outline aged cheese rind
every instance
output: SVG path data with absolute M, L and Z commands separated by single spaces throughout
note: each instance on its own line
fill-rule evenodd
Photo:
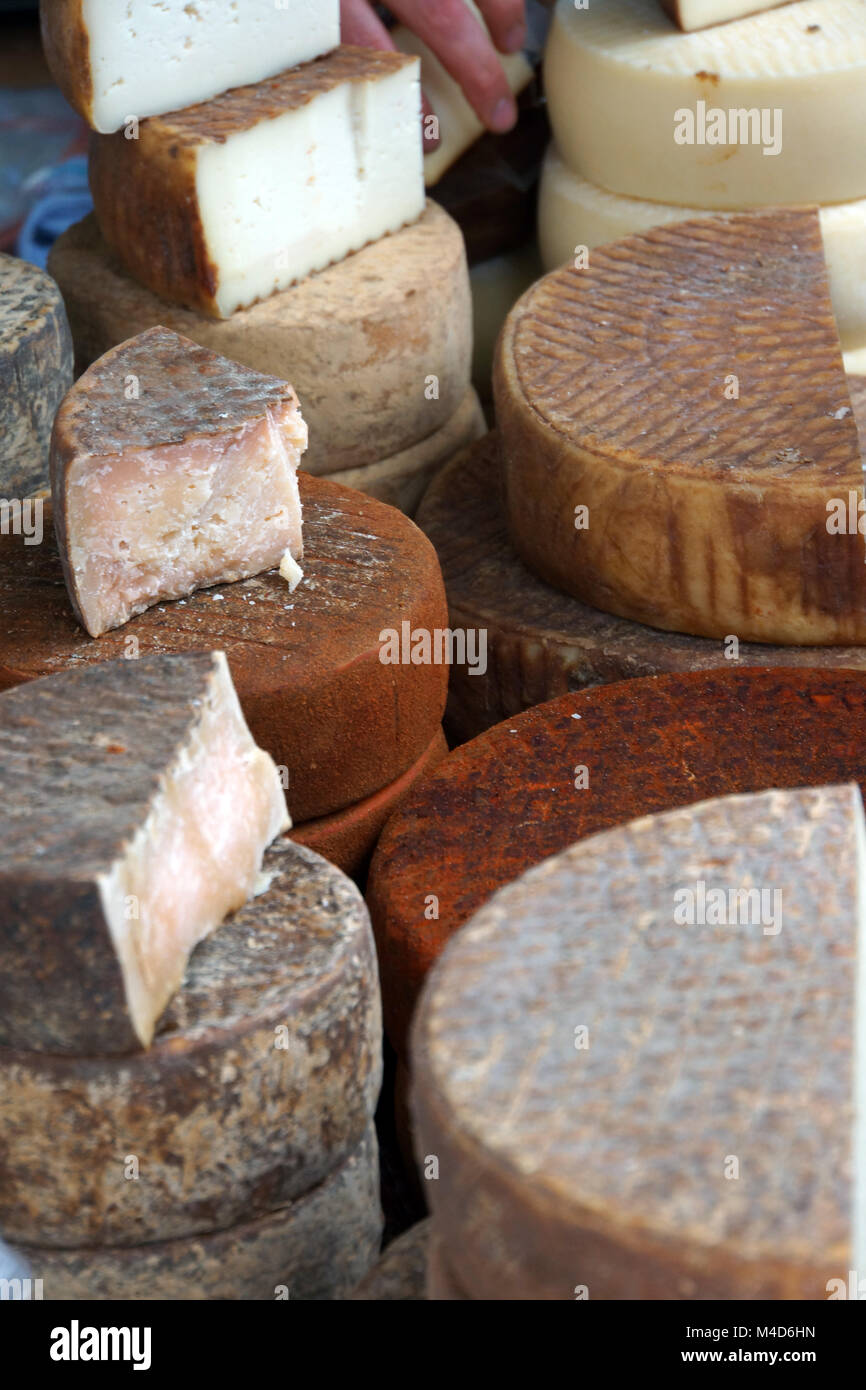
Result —
M 303 555 L 302 520 L 296 473 L 309 436 L 293 388 L 286 383 L 231 362 L 160 326 L 122 344 L 94 363 L 64 398 L 55 420 L 51 444 L 51 479 L 56 535 L 72 606 L 80 622 L 95 638 L 162 600 L 182 598 L 199 588 L 244 579 Z
M 429 1223 L 430 1229 L 427 1243 L 428 1255 L 426 1286 L 426 1296 L 429 1301 L 469 1301 L 469 1296 L 461 1290 L 449 1265 L 447 1253 L 431 1219 Z
M 721 209 L 849 201 L 866 196 L 866 147 L 860 134 L 866 121 L 866 12 L 859 0 L 805 0 L 691 35 L 676 32 L 655 0 L 599 0 L 578 11 L 570 0 L 559 0 L 546 50 L 544 73 L 551 125 L 568 166 L 596 184 L 625 195 L 679 205 Z M 723 112 L 730 141 L 729 112 L 754 112 L 766 128 L 746 143 L 698 143 L 704 127 L 699 110 Z M 694 143 L 678 143 L 674 133 L 683 126 L 683 111 L 695 117 Z
M 249 734 L 222 651 L 175 657 L 142 657 L 63 671 L 0 697 L 0 887 L 0 1046 L 35 1051 L 120 1054 L 150 1043 L 157 1020 L 178 988 L 191 950 L 252 892 L 265 848 L 289 823 L 276 767 Z
M 130 274 L 161 298 L 223 319 L 419 218 L 425 207 L 417 62 L 400 54 L 343 46 L 330 55 L 253 86 L 236 88 L 205 104 L 143 121 L 134 141 L 123 132 L 91 138 L 89 173 L 97 220 L 108 245 Z
M 20 500 L 48 485 L 49 444 L 54 415 L 73 379 L 72 341 L 61 295 L 55 282 L 36 266 L 0 253 L 0 455 L 0 501 Z
M 501 501 L 500 459 L 497 435 L 491 434 L 447 465 L 432 484 L 419 509 L 418 523 L 435 545 L 446 582 L 451 628 L 482 629 L 487 633 L 487 671 L 481 676 L 460 667 L 452 668 L 446 726 L 452 742 L 464 742 L 516 713 L 572 690 L 636 677 L 730 667 L 729 645 L 675 633 L 666 633 L 600 612 L 544 584 L 517 558 L 509 538 Z M 866 669 L 866 647 L 804 647 L 760 645 L 740 641 L 736 664 L 747 667 L 778 666 Z M 848 379 L 853 406 L 857 409 L 856 386 Z
M 199 592 L 175 604 L 158 605 L 94 642 L 79 627 L 70 612 L 59 558 L 50 540 L 50 518 L 46 507 L 44 544 L 32 548 L 19 536 L 0 537 L 0 607 L 7 621 L 0 625 L 0 690 L 51 672 L 125 658 L 134 638 L 141 653 L 185 653 L 211 647 L 225 650 L 246 719 L 257 742 L 270 753 L 281 772 L 292 816 L 297 825 L 351 806 L 398 779 L 424 754 L 442 721 L 448 684 L 447 665 L 382 664 L 382 632 L 408 623 L 411 630 L 433 631 L 447 627 L 447 607 L 438 559 L 430 543 L 406 517 L 369 497 L 302 472 L 298 477 L 305 518 L 305 580 L 293 595 L 277 570 L 242 582 Z
M 667 630 L 774 643 L 851 644 L 866 639 L 866 550 L 860 533 L 830 533 L 828 503 L 864 494 L 861 452 L 831 308 L 817 212 L 781 211 L 715 217 L 666 226 L 595 251 L 587 269 L 564 268 L 541 279 L 513 309 L 500 341 L 494 380 L 510 533 L 518 552 L 541 577 L 598 608 Z M 588 508 L 588 526 L 577 527 L 577 506 Z
M 263 1217 L 211 1234 L 126 1248 L 54 1249 L 22 1246 L 36 1278 L 42 1278 L 44 1300 L 213 1301 L 335 1300 L 345 1297 L 369 1269 L 378 1252 L 382 1231 L 376 1134 L 372 1125 L 357 1151 L 319 1185 L 292 1204 Z
M 303 469 L 318 474 L 338 472 L 390 458 L 447 425 L 465 398 L 472 356 L 472 314 L 465 246 L 459 227 L 437 204 L 429 201 L 420 220 L 288 289 L 221 321 L 165 302 L 130 277 L 109 252 L 91 215 L 62 234 L 50 252 L 51 271 L 60 284 L 71 324 L 79 373 L 120 341 L 160 324 L 230 359 L 293 383 L 311 434 Z M 427 380 L 435 375 L 439 393 L 428 400 Z
M 352 1301 L 425 1301 L 428 1248 L 430 1236 L 430 1219 L 417 1223 L 408 1231 L 393 1241 L 350 1297 Z
M 574 843 L 640 815 L 655 814 L 710 797 L 858 779 L 864 774 L 859 729 L 866 716 L 866 670 L 742 669 L 722 659 L 722 669 L 599 684 L 567 694 L 509 718 L 456 750 L 405 802 L 384 829 L 371 865 L 366 892 L 380 955 L 386 1030 L 399 1057 L 405 1056 L 411 1016 L 426 975 L 450 939 L 495 892 L 538 863 Z M 521 806 L 521 835 L 513 835 L 514 805 Z M 436 918 L 425 911 L 430 893 L 436 895 Z
M 664 9 L 683 32 L 707 28 L 775 8 L 792 0 L 660 0 Z
M 270 886 L 225 922 L 191 957 L 182 989 L 165 1012 L 150 1050 L 121 1058 L 41 1056 L 0 1048 L 0 1130 L 3 1136 L 3 1182 L 0 1188 L 0 1225 L 12 1243 L 58 1246 L 132 1245 L 224 1229 L 283 1207 L 325 1179 L 360 1144 L 375 1108 L 381 1081 L 381 1015 L 376 958 L 367 912 L 354 884 L 310 851 L 281 838 L 265 854 L 262 871 Z M 127 1176 L 130 1155 L 139 1163 L 135 1181 Z
M 694 207 L 682 208 L 654 201 L 623 197 L 591 184 L 568 168 L 555 146 L 551 145 L 544 163 L 539 194 L 539 239 L 544 270 L 549 271 L 575 259 L 577 247 L 590 249 L 646 231 L 655 226 L 712 215 Z M 866 341 L 866 279 L 861 271 L 866 257 L 866 199 L 819 208 L 819 218 L 835 319 L 844 352 L 859 349 Z
M 153 4 L 151 0 L 126 0 L 125 12 L 119 15 L 116 0 L 42 0 L 40 7 L 44 51 L 53 76 L 71 105 L 94 129 L 110 134 L 129 121 L 185 108 L 216 96 L 227 89 L 263 80 L 327 52 L 339 44 L 339 0 L 293 0 L 277 6 L 273 0 L 244 0 L 242 5 L 227 6 L 223 0 L 197 0 L 194 6 L 179 0 Z
M 587 1285 L 591 1299 L 824 1299 L 829 1281 L 852 1267 L 855 971 L 860 936 L 862 801 L 856 786 L 724 798 L 610 831 L 543 863 L 494 898 L 453 941 L 428 982 L 413 1035 L 418 1152 L 438 1154 L 440 1181 L 429 1184 L 435 1226 L 448 1248 L 460 1252 L 460 1277 L 476 1298 L 573 1299 L 576 1286 Z M 696 884 L 774 891 L 775 935 L 758 925 L 678 925 L 675 895 Z M 588 1028 L 589 1047 L 577 1048 L 575 1028 Z

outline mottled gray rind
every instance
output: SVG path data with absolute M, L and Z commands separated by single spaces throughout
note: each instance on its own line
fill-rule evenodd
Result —
M 418 1154 L 437 1154 L 440 1180 L 427 1185 L 437 1232 L 450 1252 L 459 1252 L 459 1281 L 478 1299 L 573 1299 L 580 1284 L 596 1299 L 824 1299 L 828 1281 L 853 1267 L 854 1030 L 858 919 L 857 833 L 863 810 L 857 786 L 730 797 L 643 819 L 585 840 L 533 869 L 494 896 L 450 943 L 426 984 L 413 1032 L 412 1067 Z M 781 891 L 781 931 L 768 936 L 759 925 L 677 925 L 675 893 L 702 880 L 709 886 Z
M 354 1301 L 424 1301 L 427 1296 L 426 1289 L 428 1250 L 431 1224 L 429 1219 L 418 1223 L 389 1245 L 377 1263 L 350 1297 Z
M 298 1201 L 263 1218 L 204 1237 L 111 1250 L 21 1248 L 36 1278 L 42 1279 L 44 1300 L 197 1301 L 274 1301 L 284 1285 L 290 1301 L 317 1301 L 341 1299 L 355 1286 L 376 1258 L 382 1233 L 377 1144 L 372 1126 L 359 1149 L 319 1186 Z
M 381 1011 L 376 957 L 367 910 L 354 883 L 311 851 L 282 838 L 266 854 L 262 872 L 274 878 L 266 893 L 252 900 L 195 949 L 182 987 L 164 1014 L 151 1049 L 126 1058 L 76 1058 L 0 1050 L 0 1226 L 9 1240 L 46 1246 L 131 1245 L 221 1229 L 286 1205 L 317 1184 L 358 1146 L 374 1111 L 381 1082 Z M 139 1161 L 139 1178 L 127 1180 L 124 1164 L 130 1155 Z
M 48 457 L 50 437 L 56 410 L 73 381 L 73 346 L 62 297 L 55 281 L 36 266 L 0 253 L 0 500 L 19 500 L 49 485 Z

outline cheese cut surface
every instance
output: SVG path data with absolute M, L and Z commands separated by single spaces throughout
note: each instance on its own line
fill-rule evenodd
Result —
M 261 1218 L 208 1234 L 176 1241 L 152 1242 L 138 1247 L 61 1249 L 27 1246 L 22 1251 L 41 1274 L 45 1301 L 157 1301 L 330 1301 L 345 1298 L 377 1259 L 383 1226 L 379 1195 L 379 1167 L 375 1129 L 371 1126 L 357 1150 L 322 1182 L 295 1202 Z
M 602 610 L 668 630 L 775 643 L 850 644 L 866 639 L 866 548 L 859 532 L 829 527 L 837 499 L 863 498 L 861 449 L 833 318 L 817 212 L 793 210 L 719 217 L 665 226 L 594 251 L 587 269 L 564 268 L 541 279 L 514 308 L 500 339 L 494 386 L 503 449 L 507 515 L 514 546 L 539 576 Z
M 207 103 L 142 122 L 137 139 L 127 140 L 123 132 L 91 138 L 90 179 L 97 219 L 106 241 L 130 274 L 160 297 L 223 319 L 419 218 L 425 209 L 418 62 L 399 54 L 343 46 L 333 54 L 255 85 L 236 88 Z
M 866 346 L 864 348 L 853 350 L 845 354 L 844 358 L 845 368 L 850 377 L 855 376 L 866 376 Z
M 44 510 L 44 544 L 30 547 L 18 534 L 0 537 L 0 690 L 47 674 L 125 658 L 133 640 L 142 654 L 181 654 L 213 648 L 227 651 L 234 683 L 253 736 L 276 762 L 297 825 L 356 804 L 401 777 L 425 752 L 441 724 L 450 672 L 446 665 L 381 662 L 385 630 L 433 631 L 447 627 L 447 609 L 439 563 L 432 545 L 407 517 L 362 494 L 301 472 L 299 482 L 305 520 L 304 581 L 294 594 L 278 571 L 196 593 L 176 603 L 156 606 L 95 641 L 73 619 L 65 589 L 60 559 L 50 539 L 50 510 Z
M 51 277 L 27 262 L 0 253 L 0 455 L 0 501 L 19 501 L 48 485 L 49 444 L 54 415 L 73 378 L 72 340 L 60 292 Z
M 587 10 L 576 10 L 570 0 L 559 0 L 546 52 L 544 75 L 551 121 L 559 148 L 569 166 L 596 184 L 625 195 L 685 206 L 730 209 L 777 204 L 838 203 L 866 197 L 866 144 L 860 134 L 866 121 L 866 9 L 860 0 L 803 0 L 687 36 L 676 30 L 655 0 L 594 0 Z
M 866 779 L 859 730 L 866 715 L 866 670 L 739 669 L 723 661 L 725 669 L 624 681 L 574 691 L 508 719 L 458 749 L 412 792 L 384 829 L 371 865 L 366 893 L 380 954 L 386 1028 L 399 1057 L 406 1055 L 410 1020 L 425 976 L 451 938 L 494 893 L 538 863 L 578 841 L 642 815 L 654 814 L 716 796 Z M 436 895 L 438 916 L 431 918 L 427 910 L 430 893 Z M 520 836 L 513 834 L 514 806 L 520 804 Z
M 62 402 L 54 424 L 51 449 L 51 480 L 57 538 L 72 605 L 81 624 L 96 638 L 161 600 L 181 598 L 202 587 L 243 579 L 303 556 L 302 517 L 296 472 L 309 437 L 293 388 L 286 383 L 231 362 L 164 328 L 154 328 L 108 352 L 82 376 Z
M 553 144 L 545 159 L 539 196 L 539 239 L 544 271 L 549 271 L 574 260 L 578 247 L 590 249 L 647 231 L 654 226 L 714 215 L 696 208 L 683 208 L 614 194 L 589 182 L 569 169 Z M 819 208 L 819 219 L 834 314 L 844 352 L 860 348 L 866 341 L 866 281 L 862 269 L 866 256 L 866 199 Z
M 543 583 L 519 560 L 510 542 L 501 501 L 501 470 L 497 435 L 491 434 L 447 465 L 431 485 L 418 512 L 418 523 L 435 545 L 445 577 L 451 627 L 487 632 L 487 670 L 473 675 L 465 668 L 452 668 L 446 725 L 452 743 L 472 739 L 503 719 L 570 691 L 637 677 L 720 668 L 776 666 L 866 669 L 866 647 L 775 646 L 738 641 L 735 654 L 732 643 L 658 631 L 599 611 Z
M 10 1242 L 48 1247 L 130 1246 L 221 1230 L 265 1215 L 308 1193 L 360 1145 L 376 1106 L 381 1079 L 381 1018 L 375 950 L 366 909 L 354 884 L 311 852 L 280 838 L 265 854 L 261 880 L 268 884 L 193 952 L 181 990 L 167 1008 L 150 1049 L 124 1058 L 60 1057 L 0 1049 L 0 1125 L 4 1138 L 4 1179 L 0 1193 L 0 1223 Z M 129 1154 L 138 1161 L 138 1178 L 129 1179 Z
M 864 947 L 864 825 L 860 791 L 846 786 L 724 798 L 609 831 L 543 863 L 497 895 L 461 932 L 429 979 L 413 1036 L 418 1153 L 439 1155 L 440 1181 L 429 1184 L 435 1228 L 448 1249 L 460 1252 L 460 1280 L 479 1299 L 574 1299 L 576 1286 L 586 1285 L 591 1299 L 826 1299 L 828 1281 L 857 1267 L 856 1215 L 862 1182 L 853 1147 L 863 1059 L 856 1046 L 856 974 Z
M 458 225 L 432 201 L 418 222 L 361 249 L 354 255 L 225 320 L 212 319 L 160 299 L 131 278 L 108 251 L 92 215 L 62 234 L 50 252 L 51 271 L 61 286 L 71 324 L 79 373 L 117 343 L 161 324 L 226 357 L 294 384 L 311 434 L 303 468 L 315 474 L 332 473 L 380 461 L 401 452 L 447 424 L 465 397 L 472 355 L 472 314 L 464 243 Z M 427 377 L 438 377 L 438 399 L 428 399 Z
M 792 0 L 660 0 L 664 9 L 681 30 L 685 32 L 708 28 L 772 9 Z
M 190 951 L 252 893 L 265 848 L 289 824 L 279 778 L 270 757 L 254 743 L 244 719 L 222 651 L 175 658 L 146 656 L 63 672 L 0 696 L 0 885 L 0 1046 L 32 1051 L 119 1053 L 150 1044 L 158 1018 L 179 987 Z
M 115 0 L 43 0 L 40 6 L 44 49 L 54 77 L 69 102 L 96 131 L 111 133 L 130 121 L 185 108 L 210 99 L 230 88 L 257 82 L 326 53 L 339 45 L 339 0 L 245 0 L 234 4 L 221 0 L 126 0 L 123 13 Z

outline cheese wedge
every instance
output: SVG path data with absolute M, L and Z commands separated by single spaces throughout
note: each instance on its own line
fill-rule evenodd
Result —
M 437 1155 L 439 1180 L 426 1184 L 436 1233 L 455 1256 L 461 1284 L 473 1299 L 822 1300 L 864 1257 L 863 975 L 866 953 L 866 830 L 859 788 L 850 786 L 759 793 L 709 801 L 602 833 L 541 864 L 496 895 L 453 940 L 427 982 L 413 1033 L 414 1102 L 419 1156 Z
M 281 782 L 271 758 L 253 743 L 222 652 L 176 657 L 152 656 L 109 662 L 31 682 L 0 698 L 0 1046 L 28 1051 L 76 1052 L 80 1055 L 126 1052 L 150 1043 L 158 1017 L 180 985 L 191 949 L 252 894 L 266 846 L 289 825 Z
M 52 74 L 72 107 L 96 130 L 110 134 L 129 122 L 204 102 L 229 88 L 255 83 L 334 49 L 339 43 L 339 0 L 155 0 L 78 0 L 43 0 L 40 6 L 44 49 Z
M 544 269 L 549 271 L 573 259 L 581 247 L 589 249 L 645 231 L 655 226 L 711 214 L 696 208 L 684 208 L 614 194 L 589 182 L 568 168 L 555 146 L 551 145 L 544 163 L 539 198 L 539 238 Z M 843 351 L 856 350 L 866 344 L 866 199 L 819 208 L 820 223 L 833 307 Z
M 594 251 L 587 269 L 564 268 L 543 278 L 518 303 L 502 330 L 494 384 L 503 453 L 508 525 L 516 550 L 539 576 L 599 609 L 656 627 L 708 637 L 810 645 L 866 642 L 866 551 L 856 511 L 864 496 L 861 451 L 833 318 L 817 212 L 794 210 L 711 218 L 665 226 Z
M 559 0 L 545 56 L 545 86 L 555 138 L 567 165 L 597 185 L 628 196 L 691 207 L 735 209 L 781 204 L 838 203 L 866 197 L 866 7 L 861 0 L 804 0 L 687 36 L 677 31 L 655 0 L 592 0 L 587 9 L 576 9 L 571 0 Z
M 57 413 L 51 445 L 51 473 L 55 528 L 69 594 L 77 618 L 92 636 L 98 636 L 162 600 L 184 597 L 196 589 L 251 576 L 302 556 L 302 518 L 296 471 L 308 438 L 293 389 L 285 383 L 233 363 L 163 328 L 154 328 L 106 353 L 76 382 Z
M 91 137 L 90 180 L 98 222 L 107 243 L 133 277 L 163 298 L 223 319 L 421 217 L 425 204 L 417 59 L 343 46 L 333 54 L 255 85 L 237 88 L 205 104 L 142 122 L 133 140 L 120 133 Z
M 660 0 L 664 9 L 682 31 L 687 32 L 727 23 L 733 20 L 775 8 L 784 3 L 790 3 L 790 0 Z

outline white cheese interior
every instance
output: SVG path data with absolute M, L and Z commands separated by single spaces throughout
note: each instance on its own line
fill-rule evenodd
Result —
M 201 146 L 197 162 L 197 194 L 209 254 L 218 272 L 217 306 L 222 317 L 258 301 L 419 218 L 425 207 L 418 65 L 412 64 L 376 80 L 343 83 L 297 108 L 218 143 Z
M 339 43 L 339 0 L 83 0 L 83 20 L 89 36 L 93 100 L 92 118 L 96 129 L 106 134 L 120 128 L 131 115 L 141 119 L 207 101 L 230 88 L 255 83 L 336 48 Z
M 866 376 L 866 347 L 864 347 L 844 353 L 844 365 L 847 374 L 857 376 Z
M 752 14 L 774 8 L 790 0 L 679 0 L 679 27 L 685 31 L 690 31 L 715 26 Z

